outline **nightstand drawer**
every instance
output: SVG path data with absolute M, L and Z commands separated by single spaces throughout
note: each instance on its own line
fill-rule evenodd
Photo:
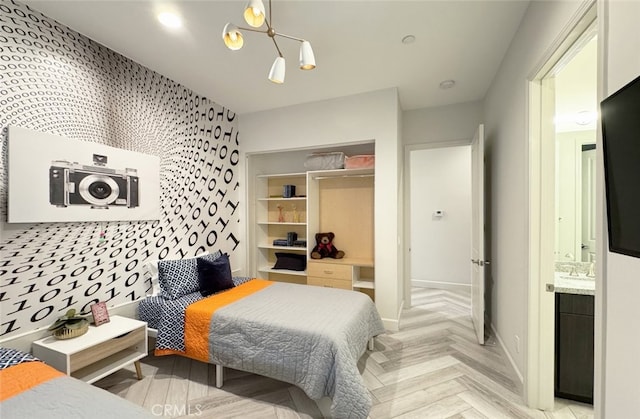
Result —
M 146 339 L 146 329 L 144 326 L 118 337 L 116 337 L 69 355 L 70 371 L 72 373 L 96 362 L 130 347 L 135 347 Z
M 311 277 L 319 277 L 326 278 L 341 279 L 351 281 L 352 279 L 352 266 L 348 265 L 329 263 L 319 263 L 309 262 L 307 268 L 307 275 Z
M 351 280 L 338 279 L 318 277 L 313 277 L 309 276 L 307 279 L 307 284 L 310 285 L 326 287 L 337 288 L 351 290 L 352 286 Z

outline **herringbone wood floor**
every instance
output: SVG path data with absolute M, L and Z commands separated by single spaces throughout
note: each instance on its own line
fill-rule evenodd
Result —
M 544 412 L 528 409 L 522 402 L 520 385 L 499 346 L 490 344 L 483 346 L 477 345 L 470 317 L 470 304 L 468 295 L 442 290 L 416 288 L 413 294 L 413 307 L 402 314 L 400 332 L 390 332 L 376 338 L 376 351 L 365 353 L 359 363 L 365 381 L 372 394 L 374 403 L 370 415 L 371 419 L 380 418 L 590 418 L 594 415 L 591 406 L 557 400 L 555 412 Z M 329 403 L 327 399 L 316 403 L 295 386 L 267 378 L 234 370 L 225 369 L 225 382 L 222 389 L 215 388 L 214 366 L 176 356 L 155 357 L 150 356 L 141 361 L 144 380 L 136 381 L 133 367 L 122 370 L 95 384 L 145 407 L 157 416 L 204 418 L 318 418 L 327 415 Z

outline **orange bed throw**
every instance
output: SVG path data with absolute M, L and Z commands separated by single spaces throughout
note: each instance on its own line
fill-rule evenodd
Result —
M 42 362 L 36 361 L 31 362 L 26 362 L 1 370 L 0 371 L 0 402 L 17 395 L 40 384 L 60 376 L 66 375 L 47 365 Z

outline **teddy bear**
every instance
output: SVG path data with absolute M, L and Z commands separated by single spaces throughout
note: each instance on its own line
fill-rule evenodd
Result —
M 333 232 L 326 233 L 317 233 L 315 236 L 317 245 L 313 249 L 311 253 L 311 259 L 321 259 L 327 257 L 336 259 L 340 259 L 344 257 L 345 253 L 337 249 L 332 243 L 335 236 Z

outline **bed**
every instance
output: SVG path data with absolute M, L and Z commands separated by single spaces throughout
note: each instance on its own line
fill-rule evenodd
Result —
M 0 348 L 0 412 L 3 418 L 116 418 L 120 419 L 153 418 L 152 414 L 141 407 L 106 391 L 66 375 L 45 364 L 29 354 L 9 348 Z
M 312 399 L 318 400 L 326 396 L 332 398 L 331 415 L 338 418 L 367 418 L 373 400 L 357 368 L 357 362 L 374 338 L 385 330 L 374 304 L 368 296 L 359 292 L 246 278 L 233 277 L 233 287 L 206 297 L 196 291 L 173 299 L 160 296 L 149 297 L 141 302 L 138 309 L 140 318 L 157 327 L 155 355 L 177 354 L 217 365 L 216 386 L 222 386 L 222 367 L 228 367 L 269 377 L 296 385 Z

